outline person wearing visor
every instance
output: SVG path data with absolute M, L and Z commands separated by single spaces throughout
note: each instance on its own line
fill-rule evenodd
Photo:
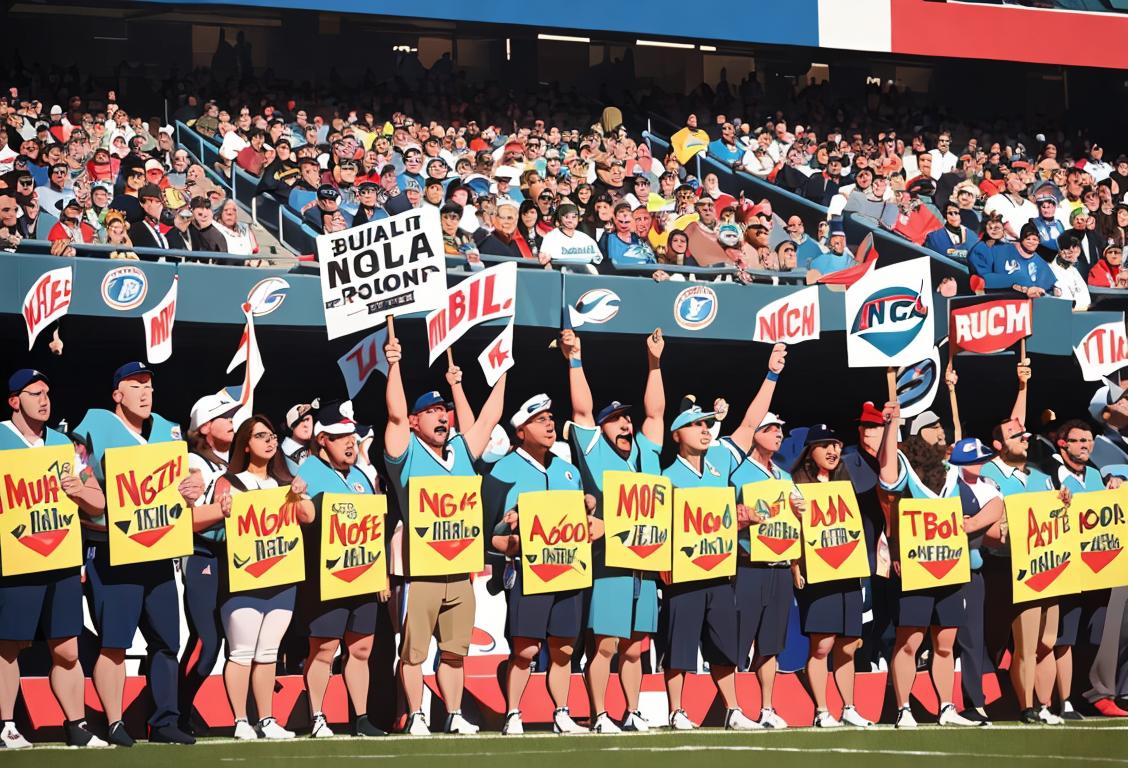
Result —
M 0 743 L 4 749 L 23 749 L 32 745 L 15 727 L 15 711 L 20 685 L 19 653 L 40 636 L 47 641 L 51 661 L 50 686 L 63 715 L 65 741 L 68 746 L 103 747 L 108 744 L 90 731 L 85 719 L 84 678 L 79 659 L 78 636 L 83 632 L 82 585 L 79 567 L 21 575 L 0 576 Z M 51 417 L 50 383 L 45 373 L 32 369 L 19 369 L 8 378 L 8 405 L 11 410 L 11 418 L 0 423 L 0 451 L 17 450 L 50 446 L 72 446 L 71 440 L 63 434 L 46 426 Z M 59 482 L 62 490 L 76 504 L 84 517 L 98 515 L 105 506 L 103 491 L 77 451 L 72 464 L 63 468 Z
M 318 739 L 333 736 L 324 713 L 324 702 L 332 671 L 333 660 L 339 649 L 347 654 L 343 667 L 344 683 L 354 712 L 353 731 L 356 736 L 382 736 L 387 734 L 368 719 L 369 662 L 377 623 L 378 600 L 376 595 L 363 595 L 322 601 L 317 579 L 308 579 L 299 586 L 298 605 L 302 617 L 308 625 L 309 651 L 304 674 L 312 718 L 311 736 Z M 305 482 L 307 496 L 313 500 L 317 518 L 322 514 L 323 494 L 328 493 L 371 494 L 377 491 L 357 464 L 359 453 L 352 401 L 322 403 L 317 410 L 313 426 L 312 455 L 300 465 L 296 479 Z M 313 518 L 304 529 L 307 573 L 316 573 L 320 547 L 320 526 Z
M 86 557 L 86 588 L 90 612 L 99 636 L 100 648 L 92 679 L 109 723 L 109 742 L 117 746 L 132 747 L 134 740 L 123 725 L 123 701 L 126 678 L 125 656 L 139 627 L 148 647 L 147 684 L 155 706 L 149 721 L 149 741 L 160 743 L 191 744 L 196 740 L 179 728 L 177 651 L 180 647 L 178 597 L 172 560 L 166 560 L 111 566 L 104 508 L 98 515 L 83 520 Z M 74 431 L 86 445 L 91 466 L 100 483 L 104 484 L 104 455 L 109 448 L 177 441 L 182 438 L 180 426 L 153 412 L 153 370 L 141 362 L 128 362 L 117 369 L 112 377 L 113 410 L 90 409 Z M 191 471 L 177 487 L 188 507 L 194 506 L 205 488 L 200 473 Z
M 663 589 L 663 608 L 666 613 L 666 639 L 665 680 L 668 699 L 670 729 L 689 730 L 696 728 L 681 705 L 686 672 L 697 670 L 699 653 L 706 662 L 726 708 L 724 723 L 728 730 L 751 730 L 761 728 L 761 724 L 744 715 L 737 698 L 735 671 L 740 658 L 737 607 L 732 578 L 720 577 L 689 582 L 666 584 Z M 711 429 L 716 419 L 716 412 L 704 411 L 690 398 L 684 398 L 679 414 L 670 426 L 670 432 L 677 449 L 676 459 L 662 471 L 675 488 L 728 487 L 737 468 L 753 447 L 755 433 L 766 415 L 787 355 L 786 345 L 776 344 L 771 352 L 765 378 L 739 424 L 727 439 L 727 445 L 715 443 Z
M 390 336 L 384 350 L 389 366 L 386 392 L 387 420 L 383 450 L 390 483 L 396 494 L 404 527 L 408 526 L 408 489 L 412 478 L 438 476 L 474 476 L 476 463 L 483 454 L 495 426 L 501 421 L 507 373 L 502 373 L 475 420 L 461 385 L 461 372 L 453 369 L 448 375 L 459 420 L 460 434 L 450 437 L 450 419 L 445 399 L 435 390 L 419 396 L 409 411 L 400 368 L 402 353 L 399 341 Z M 475 599 L 469 573 L 442 577 L 413 577 L 408 561 L 405 591 L 406 610 L 400 650 L 400 673 L 409 711 L 406 733 L 427 736 L 430 732 L 423 709 L 423 664 L 429 656 L 432 636 L 437 639 L 439 651 L 438 684 L 448 713 L 445 725 L 446 733 L 475 734 L 480 729 L 462 716 L 461 705 L 464 683 L 464 659 L 468 652 L 474 623 Z
M 582 490 L 578 468 L 550 452 L 557 438 L 551 398 L 539 393 L 524 402 L 510 420 L 519 447 L 494 464 L 483 492 L 487 507 L 496 523 L 493 527 L 492 548 L 509 558 L 506 566 L 507 632 L 511 649 L 505 684 L 507 711 L 502 735 L 524 734 L 520 703 L 530 676 L 530 667 L 547 641 L 548 649 L 547 689 L 554 705 L 553 730 L 560 735 L 586 732 L 569 715 L 568 701 L 574 645 L 580 634 L 583 612 L 583 590 L 573 590 L 532 595 L 525 595 L 520 558 L 520 493 L 553 490 Z M 602 529 L 602 522 L 589 517 L 589 538 Z

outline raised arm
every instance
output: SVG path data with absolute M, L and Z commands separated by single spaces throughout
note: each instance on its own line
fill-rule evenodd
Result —
M 897 429 L 900 416 L 900 407 L 898 402 L 887 402 L 883 410 L 883 416 L 885 424 L 880 445 L 878 450 L 879 468 L 879 475 L 881 482 L 887 486 L 892 486 L 896 484 L 900 474 L 899 457 L 897 447 Z
M 572 329 L 567 329 L 561 332 L 560 343 L 561 351 L 569 365 L 569 382 L 572 405 L 572 421 L 579 426 L 590 427 L 595 426 L 592 394 L 582 366 L 581 351 L 581 343 L 579 338 Z
M 507 377 L 507 372 L 501 375 L 483 406 L 477 419 L 468 430 L 460 430 L 465 437 L 467 446 L 474 457 L 480 457 L 488 444 L 492 431 L 502 418 L 504 403 L 504 394 Z
M 785 365 L 787 352 L 786 344 L 779 343 L 774 346 L 769 359 L 768 372 L 755 397 L 749 405 L 741 422 L 729 437 L 747 455 L 751 450 L 755 433 L 769 409 L 778 378 Z
M 641 428 L 642 433 L 652 442 L 659 446 L 663 444 L 665 399 L 660 363 L 665 343 L 660 327 L 647 337 L 648 371 L 646 387 L 644 393 L 644 406 L 645 418 Z
M 475 421 L 475 415 L 466 395 L 462 383 L 463 375 L 461 369 L 451 361 L 450 365 L 446 374 L 446 379 L 451 390 L 458 430 L 464 433 L 472 427 Z
M 408 408 L 401 375 L 400 362 L 402 354 L 400 343 L 392 336 L 385 345 L 384 352 L 389 365 L 386 390 L 387 423 L 385 429 L 384 450 L 387 456 L 397 459 L 405 454 L 409 446 L 410 434 L 410 427 L 408 419 Z
M 1032 376 L 1032 371 L 1029 358 L 1024 357 L 1019 362 L 1016 369 L 1018 384 L 1016 399 L 1011 414 L 1011 419 L 1017 419 L 1021 424 L 1026 425 L 1027 405 L 1028 383 Z

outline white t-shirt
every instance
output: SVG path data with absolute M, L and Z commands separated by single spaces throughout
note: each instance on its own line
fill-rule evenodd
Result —
M 598 263 L 602 257 L 595 239 L 576 229 L 570 237 L 557 227 L 545 235 L 540 248 L 540 253 L 549 255 L 553 262 L 566 263 Z
M 1077 311 L 1085 311 L 1091 303 L 1091 296 L 1087 286 L 1086 281 L 1075 267 L 1061 267 L 1056 259 L 1049 264 L 1051 270 L 1057 279 L 1057 286 L 1061 292 L 1061 298 L 1072 300 Z
M 984 209 L 985 214 L 997 213 L 1001 215 L 1005 223 L 1011 227 L 1016 235 L 1020 230 L 1022 226 L 1038 216 L 1038 209 L 1030 200 L 1022 199 L 1020 203 L 1016 203 L 1011 197 L 1003 193 L 991 196 L 987 199 Z M 1008 239 L 1013 239 L 1008 232 Z
M 224 460 L 223 464 L 213 464 L 199 454 L 190 451 L 188 455 L 188 462 L 189 470 L 196 470 L 200 472 L 204 483 L 205 491 L 196 502 L 196 506 L 201 506 L 208 503 L 212 503 L 215 481 L 226 472 L 227 455 L 223 453 L 216 453 L 217 457 Z

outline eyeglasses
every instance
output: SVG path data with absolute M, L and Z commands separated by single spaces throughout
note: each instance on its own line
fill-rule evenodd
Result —
M 252 438 L 262 441 L 269 442 L 273 442 L 277 441 L 277 435 L 272 432 L 260 431 L 252 434 Z

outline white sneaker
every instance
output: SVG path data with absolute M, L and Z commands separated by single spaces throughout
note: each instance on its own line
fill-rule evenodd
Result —
M 762 708 L 759 721 L 762 728 L 769 729 L 784 729 L 788 728 L 788 723 L 771 708 Z
M 843 724 L 832 716 L 828 711 L 817 711 L 814 718 L 813 727 L 820 728 L 838 728 L 843 727 Z
M 257 729 L 262 735 L 264 739 L 271 740 L 287 740 L 295 738 L 295 733 L 282 727 L 274 717 L 268 717 L 260 720 Z
M 21 749 L 30 748 L 32 745 L 18 730 L 13 722 L 6 722 L 3 727 L 0 737 L 4 748 L 9 749 Z
M 314 714 L 313 723 L 311 729 L 311 738 L 330 738 L 334 736 L 334 732 L 330 728 L 327 723 L 326 716 L 319 712 Z
M 909 728 L 916 728 L 918 724 L 913 715 L 909 706 L 907 705 L 899 709 L 895 725 L 896 729 Z
M 685 731 L 696 729 L 698 726 L 689 719 L 687 714 L 683 709 L 679 709 L 669 715 L 669 727 L 674 730 Z
M 763 727 L 760 723 L 749 718 L 738 708 L 726 710 L 725 725 L 726 730 L 757 730 Z
M 430 736 L 431 732 L 428 727 L 423 711 L 412 712 L 409 718 L 405 731 L 408 735 L 421 736 Z
M 1064 719 L 1050 711 L 1048 707 L 1042 706 L 1038 713 L 1039 719 L 1044 723 L 1048 725 L 1061 725 L 1064 723 Z
M 235 726 L 234 737 L 237 740 L 256 740 L 260 737 L 258 731 L 244 719 L 236 720 Z
M 942 706 L 938 719 L 938 724 L 942 726 L 981 727 L 988 724 L 981 722 L 977 722 L 964 717 L 958 712 L 953 704 L 947 703 Z
M 606 712 L 602 712 L 597 716 L 595 721 L 590 730 L 592 733 L 607 734 L 616 734 L 621 733 L 621 729 L 610 717 Z
M 854 706 L 844 706 L 841 718 L 842 723 L 848 725 L 860 728 L 868 728 L 874 726 L 872 722 L 861 716 Z
M 574 734 L 587 732 L 570 717 L 570 713 L 568 707 L 561 707 L 554 710 L 553 717 L 553 729 L 555 734 Z
M 479 726 L 473 724 L 468 721 L 462 716 L 461 711 L 457 711 L 448 714 L 446 722 L 445 732 L 449 734 L 472 735 L 477 734 L 480 730 Z
M 519 711 L 513 711 L 508 714 L 506 718 L 501 731 L 502 735 L 524 735 L 523 722 Z
M 650 730 L 650 725 L 646 719 L 642 716 L 641 712 L 636 710 L 628 712 L 622 727 L 622 731 L 647 732 Z

